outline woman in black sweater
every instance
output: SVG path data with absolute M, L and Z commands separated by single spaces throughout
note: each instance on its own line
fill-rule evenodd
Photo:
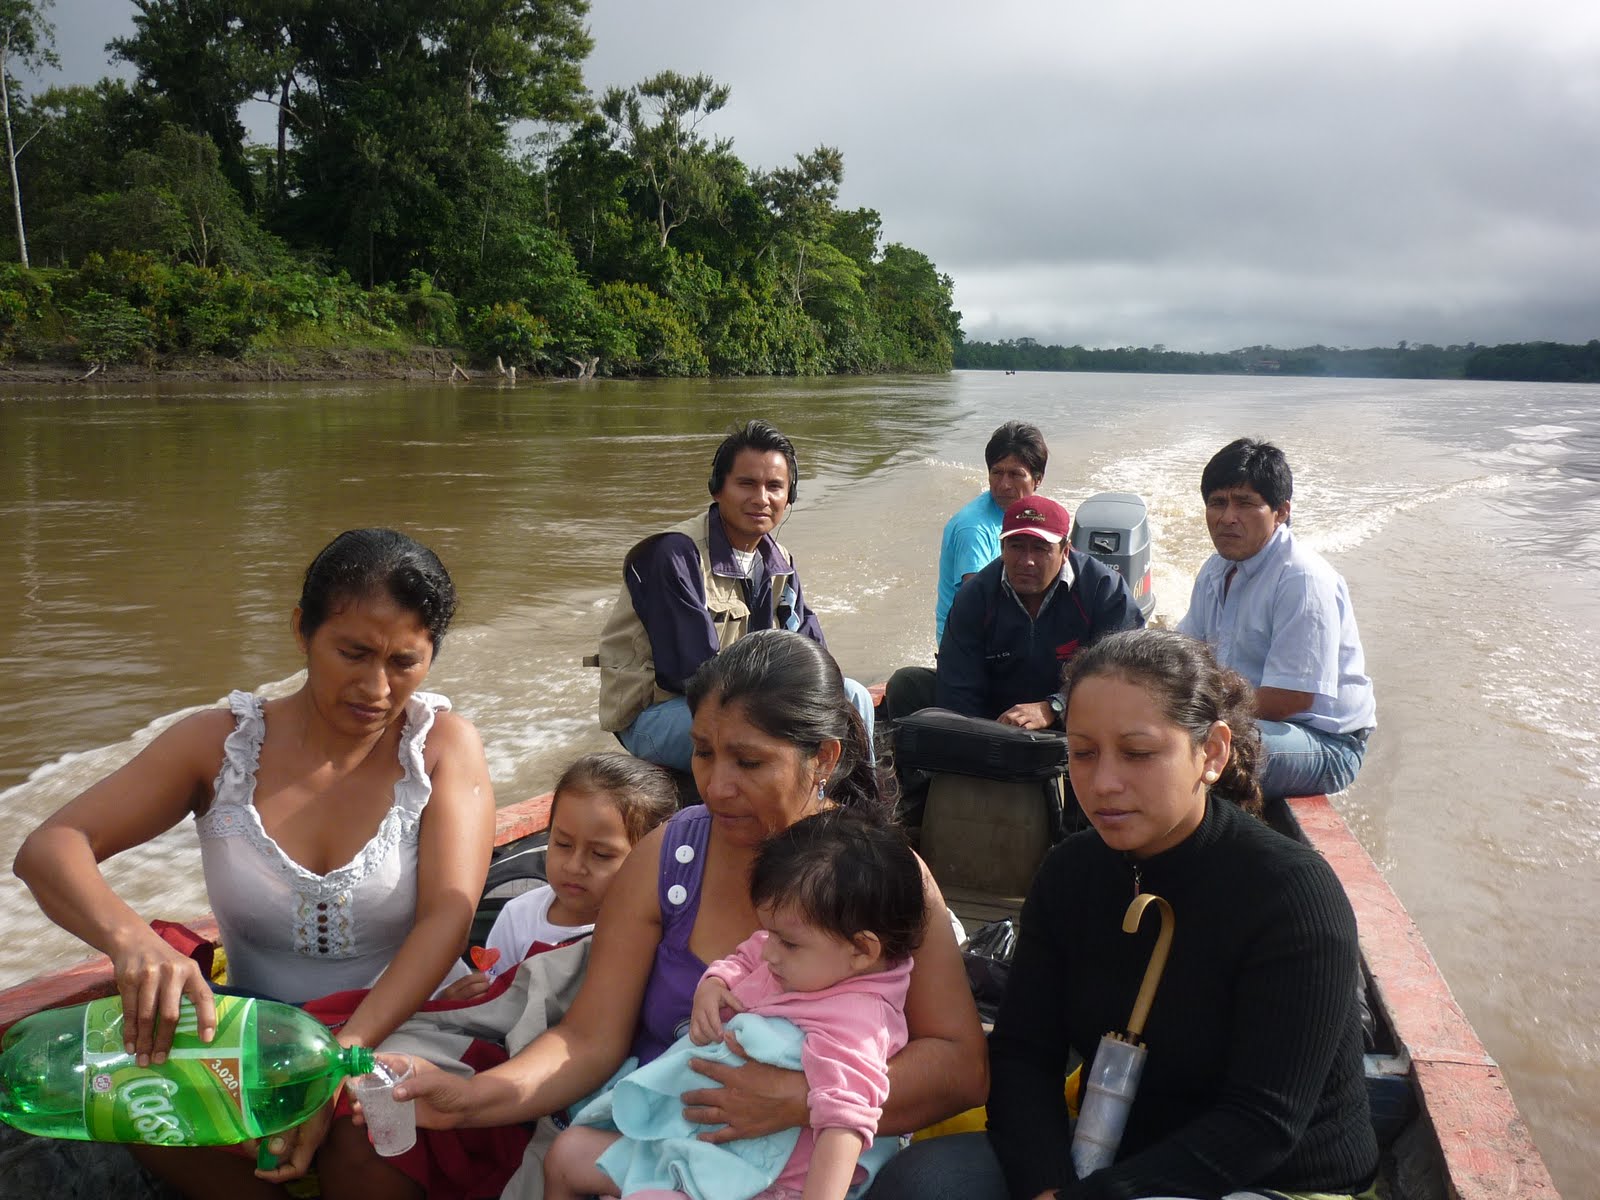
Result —
M 1117 634 L 1078 654 L 1069 670 L 1067 727 L 1073 787 L 1093 827 L 1058 846 L 1040 870 L 1027 898 L 1007 995 L 990 1039 L 989 1134 L 927 1141 L 898 1158 L 880 1179 L 872 1200 L 898 1195 L 1036 1198 L 1214 1197 L 1270 1193 L 1354 1196 L 1371 1188 L 1379 1159 L 1364 1093 L 1357 994 L 1359 958 L 1355 921 L 1339 881 L 1317 853 L 1276 833 L 1251 815 L 1261 806 L 1255 774 L 1259 751 L 1248 684 L 1217 665 L 1205 645 L 1173 632 L 1146 630 Z M 1071 1050 L 1092 1061 L 1101 1034 L 1124 1028 L 1156 938 L 1156 920 L 1131 936 L 1120 929 L 1128 902 L 1140 890 L 1166 897 L 1176 914 L 1171 956 L 1143 1033 L 1149 1055 L 1115 1163 L 1079 1181 L 1072 1168 L 1063 1083 Z

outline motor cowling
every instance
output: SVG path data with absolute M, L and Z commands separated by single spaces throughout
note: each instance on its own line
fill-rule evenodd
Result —
M 1071 533 L 1072 547 L 1098 559 L 1122 575 L 1147 621 L 1152 615 L 1156 602 L 1151 579 L 1151 549 L 1147 506 L 1140 496 L 1131 493 L 1109 492 L 1094 495 L 1080 504 L 1074 516 Z

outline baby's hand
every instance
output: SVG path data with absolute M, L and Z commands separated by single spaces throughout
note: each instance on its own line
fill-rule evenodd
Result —
M 474 999 L 488 991 L 492 982 L 484 971 L 476 971 L 457 980 L 437 994 L 436 1000 L 459 1001 Z
M 707 1045 L 720 1040 L 723 1035 L 722 1009 L 726 1008 L 732 1013 L 744 1012 L 745 1008 L 721 979 L 707 976 L 697 987 L 693 997 L 689 1038 L 697 1045 Z

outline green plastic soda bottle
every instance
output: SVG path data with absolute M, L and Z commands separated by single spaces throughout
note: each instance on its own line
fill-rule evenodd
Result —
M 216 996 L 217 1030 L 211 1043 L 200 1042 L 194 1008 L 186 998 L 166 1062 L 141 1067 L 124 1049 L 120 997 L 39 1013 L 13 1025 L 0 1044 L 0 1119 L 28 1133 L 56 1138 L 173 1146 L 223 1145 L 264 1137 L 295 1126 L 317 1111 L 334 1093 L 343 1077 L 373 1070 L 372 1050 L 361 1047 L 342 1048 L 328 1029 L 310 1015 L 288 1004 L 222 995 Z

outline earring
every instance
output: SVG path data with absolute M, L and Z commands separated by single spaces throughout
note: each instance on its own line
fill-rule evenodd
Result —
M 817 798 L 819 802 L 825 799 L 825 781 L 823 782 L 819 782 L 817 790 Z
M 1219 777 L 1219 773 L 1214 770 L 1207 770 L 1203 776 L 1204 781 L 1208 783 L 1215 783 Z

